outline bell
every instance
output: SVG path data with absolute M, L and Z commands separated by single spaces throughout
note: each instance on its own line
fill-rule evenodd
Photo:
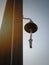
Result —
M 32 22 L 34 21 L 30 20 L 30 22 L 25 25 L 24 28 L 26 32 L 30 33 L 30 37 L 29 42 L 30 48 L 32 48 L 32 33 L 35 33 L 36 32 L 38 28 L 36 24 Z
M 36 32 L 38 28 L 36 24 L 31 21 L 25 25 L 24 28 L 26 32 L 30 33 L 31 30 L 33 34 L 35 32 Z

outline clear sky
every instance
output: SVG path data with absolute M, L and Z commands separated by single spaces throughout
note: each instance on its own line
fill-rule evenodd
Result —
M 28 42 L 29 38 L 29 35 L 26 31 L 25 33 L 24 26 L 24 25 L 30 21 L 27 20 L 23 20 L 23 65 L 49 65 L 49 0 L 23 0 L 23 15 L 24 17 L 28 17 L 32 19 L 34 22 L 35 23 L 38 25 L 38 31 L 33 34 L 32 33 L 33 42 L 32 46 L 34 47 L 31 49 L 29 47 L 29 40 Z
M 6 5 L 6 1 L 8 0 L 0 0 L 0 30 L 1 28 L 2 22 L 4 14 L 5 7 Z
M 29 22 L 29 20 L 23 20 L 23 65 L 49 65 L 49 0 L 23 0 L 23 15 L 24 17 L 28 17 L 32 19 L 34 22 L 35 23 L 38 25 L 38 31 L 32 35 L 33 41 L 33 45 L 32 43 L 33 48 L 31 50 L 29 47 L 29 41 L 28 41 L 29 39 L 29 35 L 26 31 L 25 33 L 24 26 L 25 24 Z M 0 27 L 1 29 L 1 25 L 3 16 L 6 3 L 6 0 L 0 0 Z

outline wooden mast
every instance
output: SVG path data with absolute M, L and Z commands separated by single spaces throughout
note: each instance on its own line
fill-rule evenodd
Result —
M 22 19 L 23 17 L 22 14 L 24 13 L 22 12 L 22 6 L 23 6 L 23 3 L 22 0 L 15 0 L 15 8 L 13 8 L 14 7 L 14 0 L 7 0 L 6 7 L 5 7 L 5 12 L 4 12 L 3 21 L 2 21 L 2 26 L 0 31 L 0 65 L 23 65 L 23 46 L 22 46 L 22 39 L 23 37 L 22 37 L 22 31 L 23 29 L 22 29 L 22 26 L 23 26 Z M 13 44 L 13 47 L 12 48 L 13 48 L 12 53 L 11 53 L 11 46 Z M 14 29 L 12 28 L 13 27 L 13 21 L 14 21 Z M 12 29 L 13 29 L 14 32 L 12 32 Z M 13 11 L 14 11 L 14 14 L 13 14 Z M 11 56 L 11 54 L 13 55 Z M 14 17 L 14 20 L 13 17 Z M 12 57 L 12 60 L 11 60 Z M 13 9 L 14 9 L 14 10 Z M 13 16 L 14 15 L 14 16 Z M 13 36 L 12 36 L 13 35 Z M 12 37 L 13 37 L 13 38 Z M 13 41 L 12 41 L 13 40 Z M 12 61 L 12 62 L 11 62 Z

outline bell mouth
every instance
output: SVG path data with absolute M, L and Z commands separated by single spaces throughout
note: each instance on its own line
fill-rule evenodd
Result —
M 27 23 L 24 27 L 25 31 L 29 33 L 30 33 L 30 28 L 32 31 L 32 33 L 36 32 L 38 28 L 36 24 L 32 22 Z

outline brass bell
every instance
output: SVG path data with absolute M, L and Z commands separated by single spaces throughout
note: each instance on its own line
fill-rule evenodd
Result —
M 30 37 L 29 42 L 30 48 L 32 48 L 32 40 L 33 42 L 32 37 L 32 33 L 36 32 L 38 28 L 36 24 L 31 20 L 30 21 L 30 22 L 25 25 L 24 28 L 26 32 L 30 33 Z

